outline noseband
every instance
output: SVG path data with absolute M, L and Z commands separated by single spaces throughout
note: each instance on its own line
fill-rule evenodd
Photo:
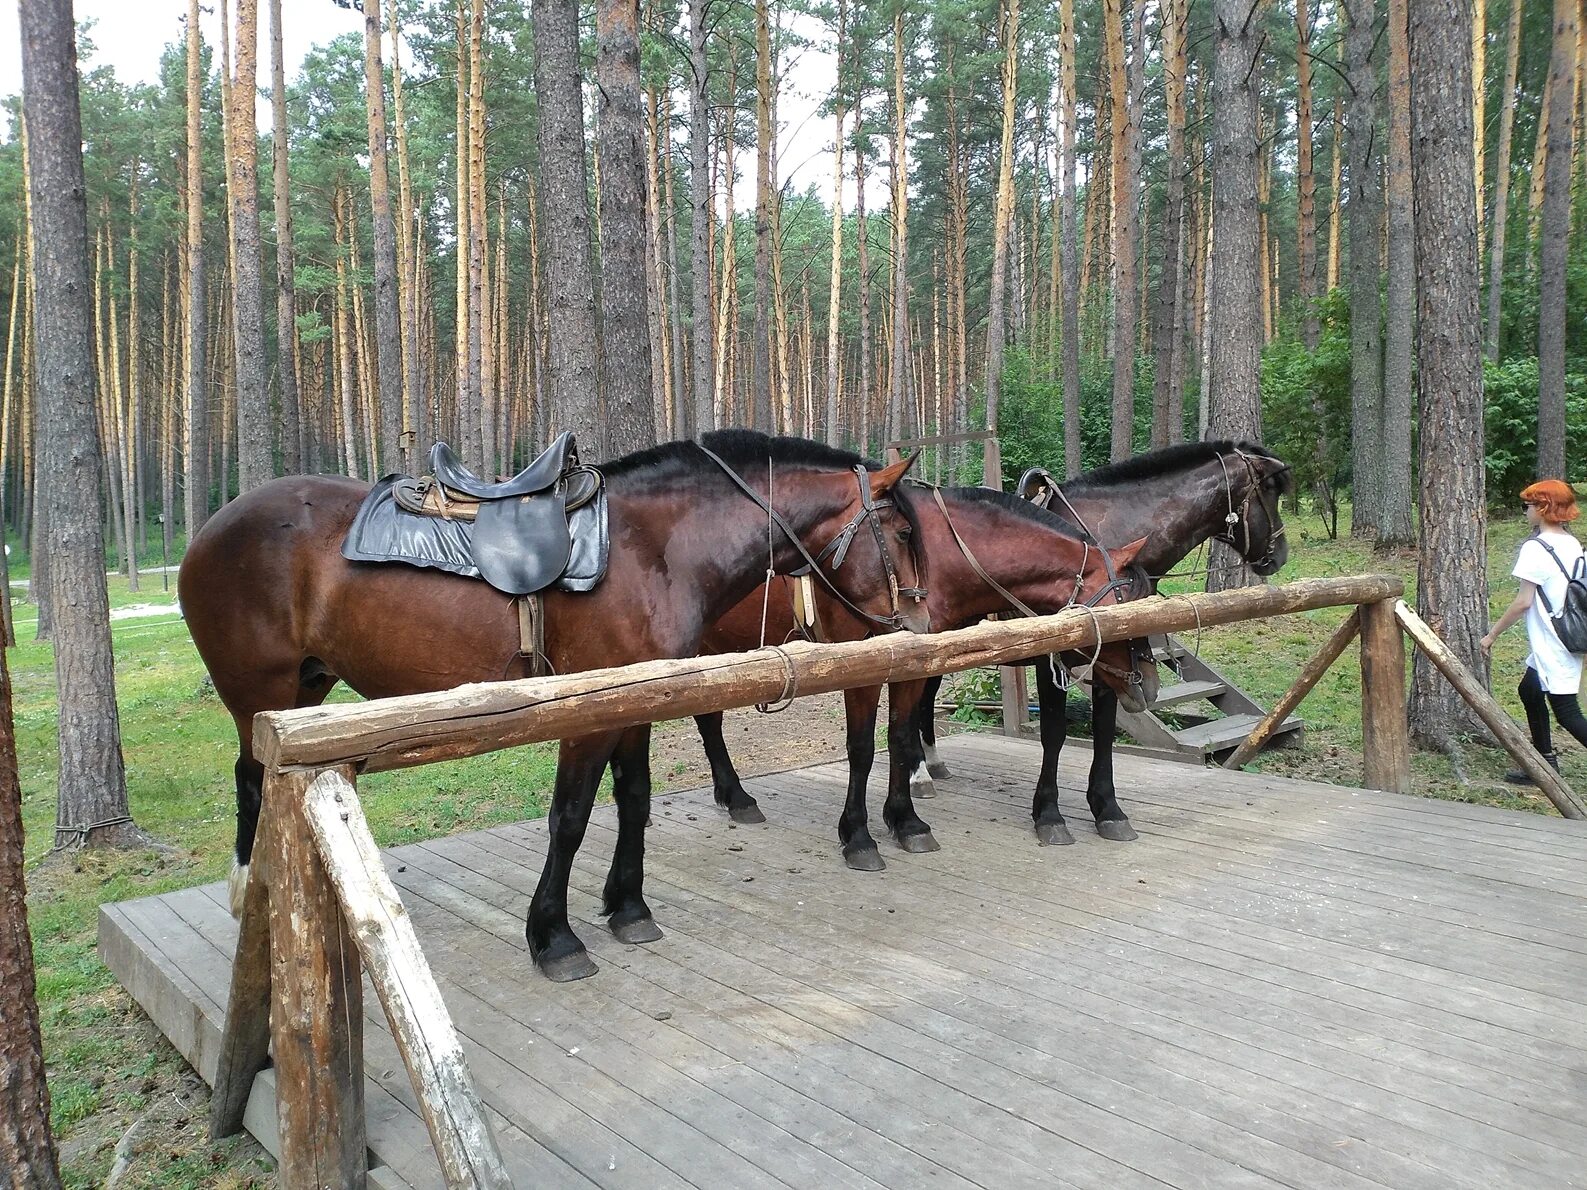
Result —
M 1278 523 L 1274 509 L 1270 509 L 1260 495 L 1266 477 L 1257 462 L 1249 455 L 1237 449 L 1233 453 L 1245 466 L 1249 480 L 1238 508 L 1234 504 L 1228 465 L 1224 454 L 1217 455 L 1223 471 L 1225 493 L 1228 507 L 1224 531 L 1213 535 L 1213 539 L 1224 543 L 1239 553 L 1246 564 L 1254 567 L 1274 565 L 1276 549 L 1284 536 L 1284 527 Z M 1265 551 L 1260 557 L 1252 558 L 1250 507 L 1255 498 L 1267 521 L 1268 532 Z M 1242 531 L 1243 543 L 1234 539 L 1237 524 Z M 1286 466 L 1273 475 L 1289 470 Z
M 928 595 L 924 586 L 901 588 L 880 521 L 880 512 L 894 506 L 892 499 L 877 500 L 872 496 L 865 466 L 853 466 L 861 507 L 814 558 L 781 514 L 715 453 L 700 443 L 695 443 L 744 493 L 767 513 L 768 519 L 780 529 L 807 564 L 797 574 L 812 574 L 850 613 L 862 620 L 893 632 L 904 628 L 901 597 L 911 597 L 918 603 Z M 887 580 L 891 607 L 890 614 L 884 617 L 866 611 L 849 600 L 826 575 L 820 564 L 831 555 L 833 571 L 841 567 L 860 528 L 868 522 L 872 530 Z

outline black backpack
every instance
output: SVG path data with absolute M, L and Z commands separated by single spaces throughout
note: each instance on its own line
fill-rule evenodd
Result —
M 1566 593 L 1560 610 L 1556 613 L 1539 585 L 1538 592 L 1551 619 L 1558 637 L 1567 650 L 1574 654 L 1587 654 L 1587 555 L 1579 556 L 1568 571 L 1555 550 L 1539 537 L 1533 537 L 1550 555 L 1567 579 Z

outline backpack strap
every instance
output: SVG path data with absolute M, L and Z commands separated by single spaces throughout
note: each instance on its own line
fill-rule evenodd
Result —
M 1565 577 L 1568 583 L 1572 581 L 1574 577 L 1571 570 L 1566 568 L 1557 553 L 1540 535 L 1535 533 L 1527 540 L 1532 540 L 1545 549 Z M 1551 604 L 1541 585 L 1537 586 L 1538 595 L 1542 598 L 1546 610 L 1550 616 L 1554 615 Z M 1578 571 L 1582 571 L 1584 564 L 1585 555 L 1577 558 L 1574 569 Z

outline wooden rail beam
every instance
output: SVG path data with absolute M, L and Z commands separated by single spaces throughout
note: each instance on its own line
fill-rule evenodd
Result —
M 657 661 L 555 677 L 470 685 L 445 692 L 259 714 L 255 722 L 255 751 L 268 768 L 347 765 L 368 773 L 475 755 L 528 742 L 551 740 L 781 699 L 1018 661 L 1055 651 L 1092 647 L 1097 639 L 1116 641 L 1333 606 L 1350 606 L 1398 597 L 1402 582 L 1391 576 L 1353 576 L 1204 594 L 1152 598 L 1099 609 L 1073 609 L 1056 615 L 984 624 L 954 632 L 919 635 L 896 633 L 859 642 L 817 645 L 801 642 L 748 653 Z
M 512 1185 L 482 1104 L 470 1079 L 461 1045 L 403 903 L 386 870 L 362 812 L 356 789 L 341 771 L 322 771 L 305 790 L 304 812 L 327 873 L 337 893 L 411 1079 L 448 1188 L 476 1187 L 486 1190 L 511 1190 Z
M 1534 748 L 1527 733 L 1507 714 L 1485 687 L 1423 619 L 1400 599 L 1395 604 L 1395 615 L 1405 631 L 1449 681 L 1565 818 L 1587 819 L 1587 810 L 1571 788 Z
M 1257 754 L 1278 727 L 1296 708 L 1360 632 L 1360 612 L 1353 610 L 1313 658 L 1308 661 L 1290 688 L 1222 765 L 1225 769 L 1239 770 Z

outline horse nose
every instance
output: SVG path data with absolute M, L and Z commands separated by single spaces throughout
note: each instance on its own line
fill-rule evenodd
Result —
M 906 631 L 919 634 L 930 633 L 931 623 L 929 611 L 924 600 L 906 600 L 900 612 L 900 622 Z

